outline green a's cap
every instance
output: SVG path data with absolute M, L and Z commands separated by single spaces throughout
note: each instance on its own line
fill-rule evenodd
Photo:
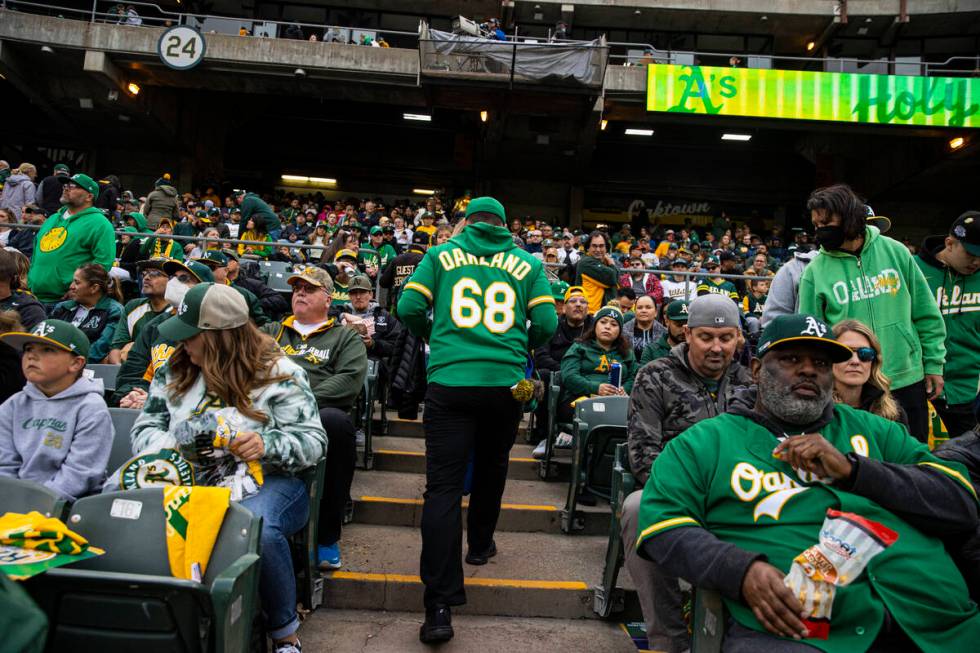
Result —
M 243 295 L 230 286 L 212 283 L 203 283 L 189 289 L 177 310 L 177 314 L 159 324 L 158 332 L 161 339 L 173 341 L 180 341 L 188 339 L 205 330 L 221 330 L 239 327 L 247 323 L 249 318 L 249 310 Z
M 601 318 L 608 317 L 613 317 L 622 329 L 624 322 L 623 313 L 617 308 L 610 306 L 605 306 L 595 313 L 594 318 L 594 322 L 598 322 Z
M 668 304 L 665 310 L 666 318 L 679 323 L 685 323 L 688 321 L 689 311 L 689 302 L 685 300 L 675 299 Z
M 219 208 L 214 207 L 208 210 L 208 215 L 211 216 L 219 216 L 221 212 Z
M 238 253 L 234 250 L 229 248 L 223 248 L 221 251 L 222 254 L 224 254 L 227 260 L 232 260 L 239 261 L 239 257 Z
M 890 230 L 892 224 L 890 218 L 883 216 L 876 215 L 874 211 L 870 205 L 866 205 L 866 223 L 877 227 L 881 233 L 885 233 Z
M 551 292 L 552 296 L 555 301 L 564 301 L 566 292 L 570 288 L 569 284 L 560 280 L 558 280 L 551 283 Z
M 720 262 L 718 258 L 714 257 L 709 257 L 704 260 L 703 267 L 708 268 L 713 267 L 720 266 Z
M 240 214 L 241 212 L 241 210 L 240 209 L 236 207 L 229 210 L 229 213 L 232 214 Z
M 357 253 L 353 250 L 344 248 L 338 251 L 334 258 L 335 262 L 340 260 L 342 258 L 350 258 L 356 261 L 358 257 Z
M 967 211 L 959 216 L 950 229 L 950 235 L 957 239 L 972 256 L 980 256 L 980 212 L 974 211 Z
M 199 210 L 194 213 L 195 217 L 200 218 L 206 218 L 208 214 L 205 210 Z
M 351 279 L 348 285 L 348 293 L 356 290 L 361 291 L 374 291 L 370 280 L 367 276 L 359 275 Z
M 70 173 L 69 167 L 65 164 L 60 163 L 55 165 L 53 169 L 55 173 L 59 172 L 63 172 L 67 174 Z
M 195 261 L 184 262 L 175 260 L 166 262 L 163 266 L 164 271 L 169 275 L 172 276 L 182 269 L 197 278 L 199 282 L 204 283 L 214 282 L 214 277 L 210 268 L 202 263 Z
M 852 355 L 851 349 L 835 340 L 830 329 L 827 324 L 815 317 L 803 314 L 779 315 L 767 325 L 763 331 L 758 342 L 757 357 L 761 358 L 769 352 L 779 347 L 795 343 L 810 344 L 823 348 L 830 356 L 834 363 L 843 362 L 850 359 Z
M 506 215 L 504 207 L 499 201 L 492 197 L 487 196 L 483 196 L 472 199 L 467 206 L 465 216 L 468 217 L 474 213 L 481 212 L 487 212 L 498 216 L 502 221 L 506 222 Z
M 0 335 L 0 340 L 18 351 L 22 351 L 24 346 L 31 343 L 46 344 L 87 359 L 90 349 L 89 340 L 81 330 L 69 323 L 54 319 L 47 319 L 37 324 L 31 332 L 11 332 Z
M 154 269 L 166 272 L 165 271 L 164 267 L 166 263 L 170 262 L 172 259 L 164 257 L 154 257 L 149 259 L 140 261 L 137 262 L 137 270 L 142 273 L 144 271 L 150 269 Z
M 59 176 L 59 181 L 64 184 L 69 182 L 73 182 L 85 190 L 93 195 L 93 201 L 99 196 L 99 187 L 97 182 L 87 175 L 82 173 L 78 173 L 70 177 L 64 176 Z
M 208 250 L 201 258 L 192 259 L 192 261 L 200 263 L 212 270 L 227 266 L 228 258 L 224 253 L 216 250 Z
M 378 235 L 382 234 L 382 228 L 379 226 L 375 226 L 370 229 L 370 235 Z

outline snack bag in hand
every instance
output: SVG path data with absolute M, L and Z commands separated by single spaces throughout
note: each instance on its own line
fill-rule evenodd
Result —
M 789 573 L 784 580 L 784 584 L 793 591 L 808 616 L 803 620 L 812 639 L 828 639 L 836 587 L 848 585 L 860 575 L 870 560 L 898 539 L 897 533 L 879 523 L 868 520 L 856 514 L 828 509 L 821 529 L 819 542 L 801 553 L 794 560 Z

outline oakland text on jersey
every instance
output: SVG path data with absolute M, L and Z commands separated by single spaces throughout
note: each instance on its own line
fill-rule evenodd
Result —
M 963 288 L 957 285 L 952 287 L 951 291 L 947 292 L 947 288 L 939 287 L 936 290 L 936 298 L 943 314 L 980 311 L 980 292 L 963 292 Z
M 888 268 L 871 277 L 866 276 L 850 279 L 849 283 L 845 281 L 839 281 L 833 284 L 833 293 L 836 300 L 839 304 L 846 304 L 852 301 L 860 301 L 873 298 L 885 293 L 896 295 L 901 288 L 901 277 L 895 269 Z
M 439 252 L 438 259 L 445 271 L 450 271 L 456 268 L 471 265 L 477 265 L 505 270 L 518 280 L 522 280 L 531 271 L 531 264 L 516 255 L 500 252 L 492 256 L 489 260 L 484 256 L 477 256 L 465 252 L 459 248 Z

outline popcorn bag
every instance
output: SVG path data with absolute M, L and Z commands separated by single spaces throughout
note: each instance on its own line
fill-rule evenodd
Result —
M 828 509 L 821 529 L 819 542 L 799 554 L 794 560 L 789 573 L 783 582 L 795 595 L 800 602 L 807 616 L 803 621 L 811 638 L 826 640 L 829 634 L 833 603 L 837 587 L 848 585 L 860 576 L 870 560 L 898 539 L 898 534 L 880 523 L 868 520 L 856 514 Z

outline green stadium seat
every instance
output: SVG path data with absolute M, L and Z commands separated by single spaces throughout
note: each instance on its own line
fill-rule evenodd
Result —
M 363 409 L 359 415 L 360 425 L 365 434 L 365 441 L 364 448 L 361 454 L 361 462 L 363 469 L 368 470 L 373 469 L 373 450 L 372 446 L 374 401 L 380 397 L 379 379 L 380 363 L 376 360 L 369 359 L 364 384 L 363 395 Z M 384 415 L 384 409 L 381 414 Z
M 607 617 L 613 612 L 621 611 L 623 606 L 623 592 L 617 588 L 618 575 L 624 563 L 624 547 L 633 545 L 622 542 L 621 525 L 623 504 L 625 500 L 635 489 L 635 480 L 630 470 L 628 448 L 628 444 L 624 442 L 616 445 L 612 471 L 612 495 L 611 504 L 612 514 L 604 568 L 601 586 L 594 589 L 594 611 L 602 617 Z
M 585 491 L 607 500 L 611 498 L 612 479 L 611 474 L 616 445 L 627 440 L 627 414 L 629 397 L 622 396 L 588 398 L 575 405 L 575 418 L 572 430 L 573 439 L 572 450 L 572 471 L 565 508 L 561 515 L 561 529 L 565 533 L 583 529 L 583 525 L 576 517 L 577 498 Z
M 718 592 L 698 588 L 695 590 L 691 653 L 721 653 L 723 638 L 728 619 L 727 611 L 721 596 Z
M 107 464 L 107 470 L 110 475 L 134 456 L 130 435 L 134 423 L 141 411 L 136 409 L 120 408 L 109 408 L 114 430 L 114 435 L 109 460 Z
M 101 379 L 104 385 L 104 389 L 107 394 L 113 393 L 116 388 L 116 381 L 119 370 L 121 366 L 110 364 L 87 364 L 86 369 L 92 371 L 95 379 Z
M 48 618 L 16 581 L 11 580 L 4 574 L 0 573 L 0 639 L 3 643 L 0 650 L 20 653 L 40 653 L 44 650 L 48 631 Z
M 557 419 L 557 410 L 559 398 L 561 393 L 560 382 L 560 371 L 554 370 L 551 375 L 546 396 L 547 408 L 546 445 L 544 458 L 539 463 L 539 477 L 546 481 L 556 477 L 558 472 L 557 466 L 553 461 L 555 450 L 555 439 L 560 431 L 571 432 L 573 427 L 570 423 L 559 423 Z
M 318 524 L 320 505 L 323 496 L 325 476 L 325 459 L 321 459 L 315 467 L 306 470 L 297 476 L 305 482 L 309 499 L 309 517 L 307 525 L 290 539 L 290 543 L 296 575 L 297 599 L 307 609 L 311 611 L 316 610 L 323 601 L 323 578 L 318 572 L 317 548 L 318 544 Z
M 291 274 L 289 271 L 279 271 L 278 270 L 268 272 L 266 279 L 267 285 L 272 289 L 280 293 L 292 295 L 292 286 L 287 281 Z
M 33 511 L 39 512 L 48 517 L 63 519 L 65 514 L 66 502 L 57 492 L 35 482 L 5 477 L 0 477 L 0 515 L 9 512 L 24 514 Z
M 202 582 L 173 578 L 170 574 L 165 535 L 165 514 L 161 487 L 109 493 L 78 499 L 66 522 L 74 530 L 107 552 L 103 555 L 51 570 L 25 581 L 24 586 L 49 618 L 49 650 L 82 652 L 136 651 L 140 653 L 201 652 L 247 652 L 254 638 L 262 639 L 258 602 L 261 520 L 237 503 L 232 503 L 226 514 Z
M 272 261 L 260 260 L 258 262 L 260 273 L 269 280 L 270 275 L 275 273 L 284 274 L 288 274 L 292 269 L 292 264 L 284 261 Z

